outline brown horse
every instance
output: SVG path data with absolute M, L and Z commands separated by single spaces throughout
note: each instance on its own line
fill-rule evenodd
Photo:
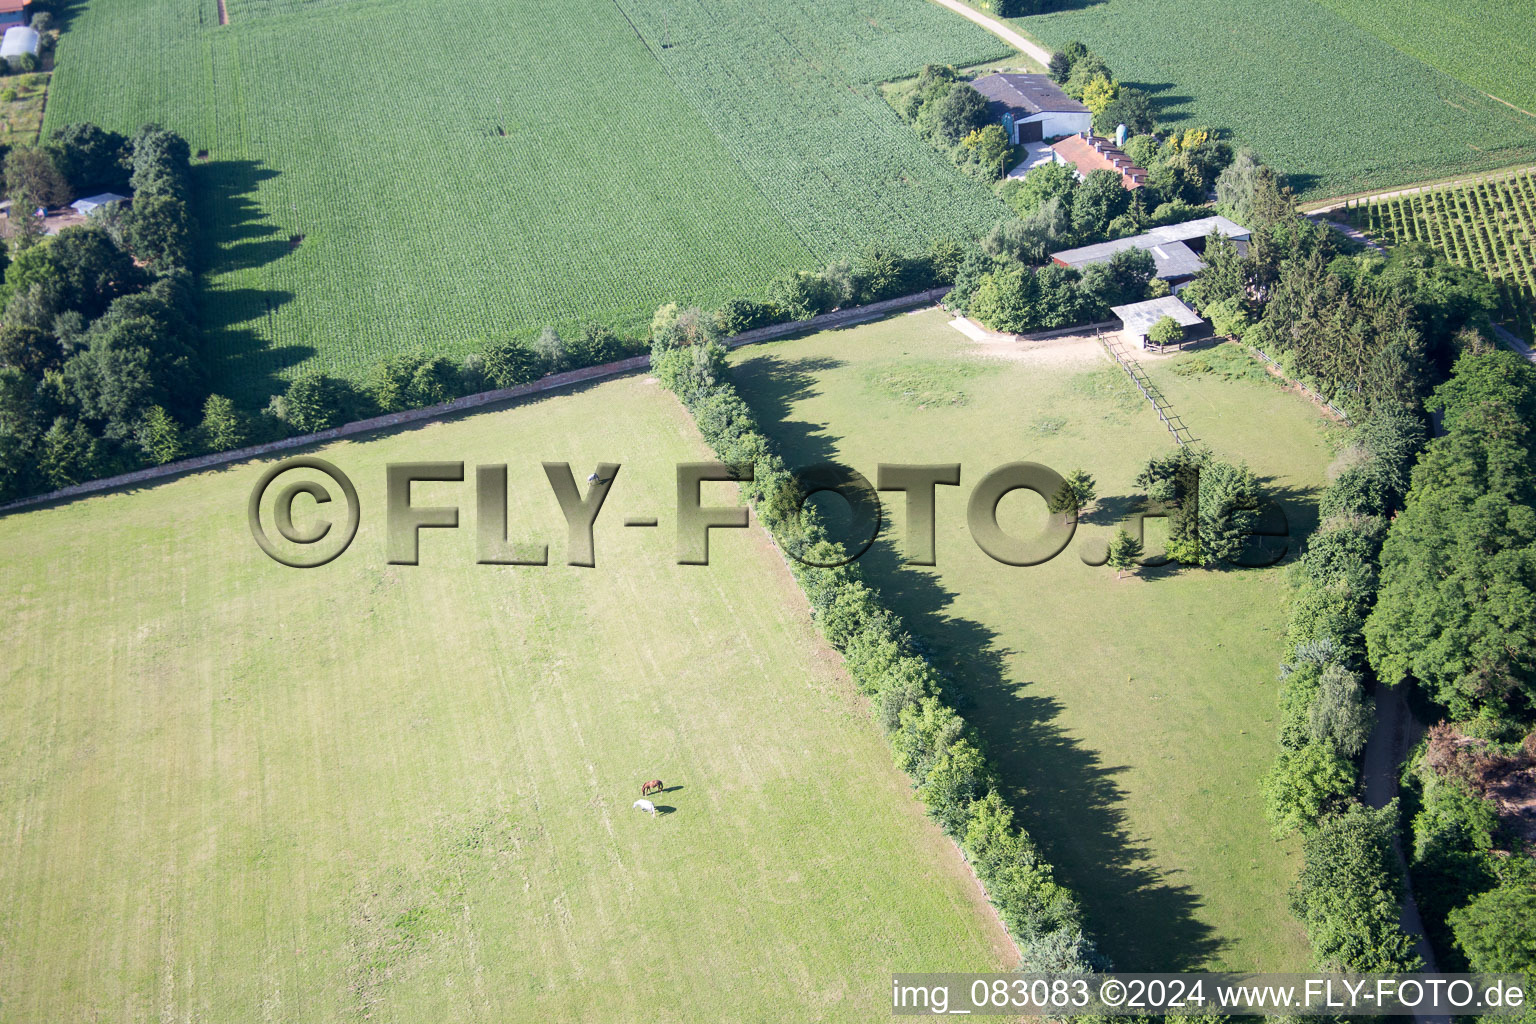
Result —
M 643 783 L 641 789 L 642 796 L 645 796 L 654 791 L 661 791 L 664 787 L 662 780 L 657 779 Z

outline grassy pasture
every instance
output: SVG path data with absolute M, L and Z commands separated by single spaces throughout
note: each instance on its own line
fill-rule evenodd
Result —
M 229 0 L 230 25 L 218 27 L 215 0 L 89 0 L 72 14 L 61 42 L 47 125 L 89 119 L 125 131 L 152 119 L 177 129 L 209 157 L 197 167 L 211 291 L 208 308 L 218 388 L 260 405 L 301 364 L 352 374 L 381 356 L 425 344 L 451 353 L 484 337 L 596 319 L 635 327 L 668 299 L 713 306 L 731 295 L 757 292 L 778 272 L 855 254 L 876 237 L 916 247 L 943 233 L 988 227 L 1004 209 L 983 185 L 964 177 L 897 119 L 869 84 L 936 60 L 966 64 L 1007 52 L 992 35 L 936 6 L 902 0 L 847 6 L 737 0 L 704 6 L 673 0 L 471 1 L 447 7 L 429 0 Z
M 1301 196 L 1322 198 L 1520 163 L 1536 157 L 1536 119 L 1484 95 L 1485 90 L 1536 113 L 1536 108 L 1517 99 L 1536 91 L 1536 42 L 1522 0 L 1415 0 L 1409 4 L 1377 0 L 1283 0 L 1257 5 L 1211 0 L 1104 0 L 1072 4 L 1065 10 L 1013 20 L 1014 26 L 1054 48 L 1078 38 L 1103 55 L 1122 81 L 1148 89 L 1170 125 L 1210 124 L 1249 145 L 1291 176 Z M 1462 32 L 1463 22 L 1478 26 L 1476 32 Z
M 889 970 L 1006 970 L 1012 950 L 951 844 L 927 822 L 834 654 L 818 641 L 803 598 L 759 530 L 714 534 L 710 568 L 673 565 L 673 463 L 709 457 L 685 413 L 657 386 L 635 376 L 551 399 L 318 450 L 357 481 L 363 524 L 351 550 L 321 570 L 285 570 L 258 553 L 243 509 L 262 462 L 0 519 L 0 818 L 0 1020 L 863 1021 L 885 1015 Z M 424 534 L 420 567 L 386 566 L 382 530 L 384 464 L 428 458 L 510 463 L 511 537 L 550 542 L 549 568 L 475 566 L 473 483 L 417 485 L 416 503 L 459 505 L 463 529 Z M 565 567 L 564 526 L 538 460 L 624 464 L 597 526 L 597 569 Z M 653 819 L 630 809 L 641 781 L 658 775 L 674 788 L 653 799 L 675 811 Z M 624 530 L 624 516 L 658 514 L 661 530 Z
M 1172 443 L 1147 404 L 1095 344 L 1047 343 L 1028 358 L 1013 359 L 974 345 L 932 311 L 857 328 L 737 350 L 738 386 L 793 465 L 835 458 L 874 478 L 878 463 L 962 463 L 962 487 L 938 489 L 937 566 L 928 570 L 901 564 L 906 515 L 899 495 L 888 495 L 886 531 L 860 564 L 952 675 L 966 712 L 986 738 L 1032 834 L 1087 908 L 1089 924 L 1120 969 L 1300 969 L 1308 958 L 1304 936 L 1285 908 L 1297 850 L 1270 839 L 1257 784 L 1272 755 L 1276 663 L 1285 639 L 1283 568 L 1188 572 L 1157 570 L 1135 580 L 1081 564 L 1079 548 L 1108 534 L 1134 492 L 1133 478 L 1148 454 Z M 1311 405 L 1264 379 L 1173 372 L 1201 352 L 1147 362 L 1148 369 L 1199 437 L 1224 457 L 1246 460 L 1287 508 L 1298 537 L 1310 528 L 1311 504 L 1328 462 L 1323 425 Z M 964 518 L 969 489 L 994 467 L 1021 459 L 1094 473 L 1102 499 L 1066 553 L 1044 566 L 1014 569 L 989 560 L 970 540 Z M 1016 493 L 999 506 L 1003 526 L 1023 537 L 1038 529 L 1045 503 Z
M 8 100 L 0 99 L 0 146 L 30 145 L 37 140 L 43 117 L 49 78 L 46 72 L 0 76 L 0 93 L 11 92 L 14 97 Z

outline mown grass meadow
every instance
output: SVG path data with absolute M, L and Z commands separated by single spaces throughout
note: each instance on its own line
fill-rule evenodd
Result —
M 891 970 L 1009 970 L 1013 951 L 952 844 L 927 821 L 836 655 L 818 641 L 803 597 L 761 530 L 715 533 L 710 567 L 674 565 L 674 463 L 709 457 L 683 410 L 668 393 L 638 375 L 507 409 L 317 449 L 357 482 L 363 523 L 351 550 L 320 570 L 283 569 L 258 551 L 245 525 L 245 498 L 266 463 L 252 463 L 1 519 L 0 811 L 8 825 L 0 842 L 0 1020 L 865 1021 L 887 1014 Z M 384 563 L 384 465 L 425 458 L 509 464 L 511 538 L 550 542 L 550 567 L 475 565 L 473 484 L 417 484 L 416 502 L 459 505 L 463 529 L 423 534 L 419 567 Z M 623 464 L 596 528 L 597 568 L 565 566 L 565 527 L 538 463 L 542 459 Z M 643 780 L 666 781 L 657 819 L 630 808 Z M 660 515 L 661 530 L 624 529 L 629 515 Z
M 952 676 L 956 699 L 983 735 L 1030 833 L 1084 905 L 1092 932 L 1119 969 L 1299 970 L 1308 958 L 1305 938 L 1286 908 L 1286 887 L 1296 870 L 1294 846 L 1272 840 L 1257 786 L 1272 757 L 1276 661 L 1285 644 L 1284 568 L 1192 572 L 1163 569 L 1119 581 L 1111 569 L 1083 565 L 1079 549 L 1108 534 L 1135 494 L 1134 477 L 1148 455 L 1173 443 L 1151 408 L 1096 345 L 1043 343 L 1030 357 L 1015 359 L 972 344 L 933 311 L 736 351 L 734 380 L 792 466 L 836 459 L 872 477 L 879 463 L 962 463 L 961 487 L 938 487 L 937 566 L 930 570 L 902 564 L 906 515 L 899 495 L 886 495 L 886 532 L 861 562 L 890 604 Z M 1223 458 L 1247 461 L 1288 509 L 1299 539 L 1311 527 L 1312 499 L 1329 460 L 1325 427 L 1312 405 L 1265 379 L 1223 379 L 1214 373 L 1177 374 L 1175 368 L 1202 355 L 1193 351 L 1147 367 L 1197 435 Z M 1100 500 L 1065 553 L 1042 567 L 1014 568 L 990 560 L 971 540 L 964 521 L 970 488 L 996 466 L 1022 458 L 1066 472 L 1079 466 L 1097 477 Z M 1044 503 L 1014 494 L 998 510 L 1005 528 L 1025 537 L 1038 529 Z

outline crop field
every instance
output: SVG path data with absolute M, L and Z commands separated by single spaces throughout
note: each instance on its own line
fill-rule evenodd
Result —
M 1149 90 L 1163 120 L 1175 126 L 1209 124 L 1257 150 L 1266 160 L 1286 172 L 1302 198 L 1322 198 L 1516 164 L 1536 158 L 1536 118 L 1484 94 L 1484 89 L 1530 112 L 1536 109 L 1519 98 L 1536 92 L 1536 44 L 1527 4 L 1519 0 L 1418 0 L 1406 4 L 1383 0 L 1279 0 L 1264 4 L 1236 4 L 1220 0 L 1105 0 L 1011 21 L 1017 28 L 1054 48 L 1076 38 L 1104 56 L 1121 81 Z M 1462 21 L 1479 25 L 1475 35 L 1460 32 Z
M 1320 0 L 1331 10 L 1403 51 L 1480 90 L 1536 116 L 1536 19 L 1527 0 Z
M 685 412 L 660 386 L 635 376 L 538 402 L 316 450 L 357 482 L 363 524 L 350 550 L 320 570 L 284 569 L 258 552 L 245 523 L 245 499 L 266 463 L 251 463 L 0 519 L 0 737 L 0 994 L 0 1020 L 867 1021 L 886 1014 L 890 970 L 1009 970 L 1017 957 L 951 842 L 927 821 L 836 655 L 818 641 L 804 598 L 760 530 L 715 532 L 710 567 L 673 565 L 674 463 L 709 457 Z M 385 564 L 384 465 L 419 459 L 465 459 L 470 483 L 416 485 L 415 503 L 459 505 L 463 529 L 423 531 L 419 567 Z M 596 527 L 597 568 L 566 567 L 565 528 L 538 459 L 623 465 Z M 510 461 L 509 536 L 550 542 L 546 568 L 475 565 L 475 463 Z M 664 779 L 655 819 L 630 808 L 642 780 Z M 623 516 L 661 513 L 663 530 L 624 530 Z
M 1430 245 L 1456 263 L 1480 270 L 1499 286 L 1503 316 L 1528 339 L 1532 338 L 1532 317 L 1536 310 L 1536 178 L 1529 172 L 1459 187 L 1437 188 L 1400 196 L 1350 202 L 1346 214 L 1353 224 L 1389 244 L 1413 241 Z
M 69 17 L 47 113 L 49 127 L 87 119 L 124 131 L 154 119 L 187 135 L 195 152 L 210 293 L 207 312 L 219 388 L 259 405 L 300 365 L 353 374 L 383 354 L 421 346 L 462 352 L 488 336 L 596 320 L 635 328 L 668 299 L 712 305 L 732 295 L 757 292 L 778 272 L 855 254 L 878 238 L 915 248 L 944 233 L 985 229 L 1004 211 L 1000 202 L 912 133 L 880 99 L 872 82 L 934 60 L 963 63 L 998 56 L 1007 48 L 989 34 L 933 4 L 880 0 L 852 8 L 779 0 L 766 6 L 735 0 L 705 7 L 676 0 L 529 0 L 443 5 L 426 0 L 228 0 L 230 25 L 219 27 L 215 0 L 91 0 Z
M 936 568 L 902 565 L 906 518 L 900 495 L 885 496 L 885 532 L 860 564 L 952 678 L 968 717 L 978 725 L 1033 836 L 1086 907 L 1090 928 L 1120 970 L 1301 969 L 1309 956 L 1302 930 L 1287 912 L 1286 889 L 1297 868 L 1295 846 L 1275 842 L 1263 817 L 1258 782 L 1273 755 L 1277 665 L 1286 629 L 1284 568 L 1208 571 L 1148 570 L 1138 579 L 1082 564 L 1079 548 L 1109 534 L 1135 493 L 1134 477 L 1147 456 L 1172 444 L 1165 429 L 1125 376 L 1092 341 L 1043 343 L 1024 356 L 972 344 L 932 311 L 847 330 L 741 349 L 734 354 L 737 384 L 793 466 L 836 459 L 872 477 L 879 463 L 961 463 L 961 487 L 938 489 Z M 1287 510 L 1297 542 L 1312 527 L 1314 498 L 1329 460 L 1325 425 L 1311 405 L 1269 381 L 1174 372 L 1199 352 L 1146 360 L 1144 366 L 1196 434 L 1225 458 L 1246 460 Z M 964 520 L 969 489 L 995 467 L 1017 460 L 1039 461 L 1064 473 L 1079 466 L 1096 476 L 1100 498 L 1065 553 L 1043 566 L 1016 569 L 990 560 L 970 539 Z M 1004 528 L 1024 537 L 1038 530 L 1044 502 L 1018 494 L 1004 499 L 999 512 Z M 1149 551 L 1157 548 L 1154 520 L 1147 529 Z

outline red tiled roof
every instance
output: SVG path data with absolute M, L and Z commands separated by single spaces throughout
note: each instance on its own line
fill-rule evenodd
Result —
M 22 11 L 32 0 L 0 0 L 0 14 L 16 13 Z
M 1051 149 L 1064 160 L 1076 166 L 1080 173 L 1085 176 L 1095 170 L 1110 170 L 1120 174 L 1126 189 L 1139 188 L 1145 182 L 1147 171 L 1135 166 L 1128 156 L 1103 139 L 1096 139 L 1091 142 L 1080 134 L 1067 137 L 1052 145 Z

